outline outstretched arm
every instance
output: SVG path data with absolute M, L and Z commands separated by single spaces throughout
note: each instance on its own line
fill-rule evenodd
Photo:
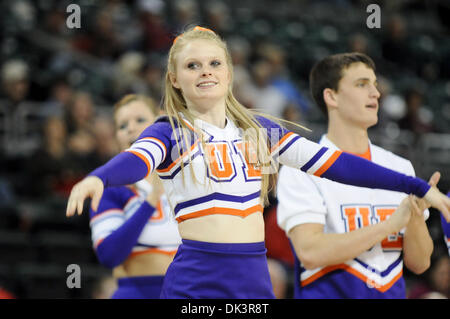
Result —
M 257 117 L 259 124 L 266 130 L 272 158 L 287 166 L 300 169 L 308 174 L 332 180 L 336 182 L 355 186 L 391 190 L 415 195 L 426 200 L 431 206 L 441 211 L 445 219 L 450 223 L 450 199 L 439 191 L 435 186 L 431 187 L 424 180 L 394 171 L 371 162 L 355 155 L 327 148 L 291 132 L 265 117 Z
M 148 174 L 148 169 L 144 162 L 138 157 L 131 153 L 127 152 L 123 152 L 116 156 L 107 163 L 94 171 L 81 181 L 76 184 L 72 189 L 69 197 L 66 212 L 66 216 L 70 217 L 77 212 L 81 215 L 85 199 L 92 198 L 91 207 L 96 212 L 103 193 L 104 187 L 131 184 L 140 180 Z
M 163 139 L 164 143 L 159 139 L 151 136 L 158 136 L 158 132 L 161 128 L 154 124 L 145 130 L 134 144 L 126 151 L 117 155 L 104 165 L 93 171 L 90 175 L 74 186 L 69 197 L 66 212 L 66 216 L 70 217 L 76 213 L 81 214 L 82 213 L 84 201 L 88 198 L 92 198 L 91 208 L 96 212 L 104 187 L 132 184 L 146 177 L 162 163 L 166 157 L 170 142 L 167 138 Z
M 430 186 L 422 179 L 400 173 L 381 166 L 354 155 L 336 150 L 332 150 L 310 141 L 293 133 L 288 133 L 282 137 L 280 141 L 272 151 L 273 156 L 278 157 L 281 164 L 300 169 L 305 172 L 312 175 L 332 180 L 341 183 L 356 186 L 383 189 L 402 192 L 408 194 L 413 194 L 426 200 L 429 205 L 441 211 L 446 220 L 450 222 L 450 199 L 439 191 L 435 186 Z

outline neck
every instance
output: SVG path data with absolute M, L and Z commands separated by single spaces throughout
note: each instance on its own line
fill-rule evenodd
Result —
M 214 105 L 216 106 L 211 106 L 211 104 L 201 107 L 197 105 L 194 107 L 188 107 L 190 111 L 194 117 L 211 124 L 220 128 L 225 128 L 226 122 L 226 111 L 225 102 Z
M 327 138 L 343 151 L 349 152 L 355 154 L 361 154 L 367 151 L 369 144 L 369 140 L 367 130 L 368 129 L 345 123 L 334 121 L 330 119 L 327 134 Z

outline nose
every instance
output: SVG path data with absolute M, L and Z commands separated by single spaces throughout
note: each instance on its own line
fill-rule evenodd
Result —
M 132 121 L 128 124 L 128 128 L 127 126 L 128 130 L 127 131 L 129 135 L 135 134 L 134 133 L 136 130 L 136 124 Z
M 381 95 L 376 86 L 373 86 L 373 89 L 372 89 L 370 94 L 372 94 L 370 95 L 376 98 L 379 99 Z
M 212 72 L 210 67 L 209 66 L 205 66 L 202 70 L 202 76 L 204 77 L 212 75 Z

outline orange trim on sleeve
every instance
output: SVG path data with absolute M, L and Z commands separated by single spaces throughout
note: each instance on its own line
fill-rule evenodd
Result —
M 342 153 L 342 151 L 335 151 L 329 159 L 314 173 L 314 176 L 318 176 L 319 177 L 328 170 L 328 168 L 334 164 L 334 163 L 339 157 Z
M 271 148 L 271 153 L 273 153 L 275 149 L 279 147 L 285 140 L 294 134 L 293 132 L 291 132 L 287 133 L 284 137 L 283 135 L 283 139 L 282 137 L 279 142 Z
M 146 178 L 149 174 L 151 171 L 151 166 L 147 159 L 141 154 L 137 152 L 132 150 L 128 150 L 127 152 L 129 152 L 137 156 L 138 157 L 142 160 L 143 160 L 147 167 L 147 173 L 145 177 Z

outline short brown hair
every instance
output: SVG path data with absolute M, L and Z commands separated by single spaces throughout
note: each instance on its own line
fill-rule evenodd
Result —
M 376 70 L 375 64 L 370 57 L 362 53 L 356 52 L 351 53 L 344 53 L 332 55 L 326 57 L 315 64 L 310 73 L 309 79 L 310 83 L 310 92 L 314 100 L 319 108 L 325 115 L 328 119 L 327 107 L 323 97 L 323 91 L 328 88 L 338 91 L 339 82 L 343 75 L 343 70 L 347 69 L 352 64 L 361 62 L 374 71 Z

